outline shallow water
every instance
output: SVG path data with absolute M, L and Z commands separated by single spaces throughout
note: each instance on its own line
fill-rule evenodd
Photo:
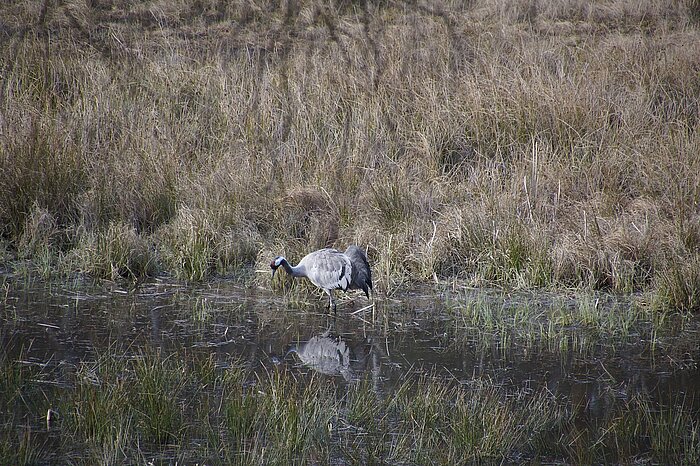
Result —
M 607 391 L 616 397 L 627 397 L 635 393 L 651 394 L 653 398 L 685 393 L 693 400 L 700 392 L 698 323 L 686 322 L 680 335 L 669 334 L 652 344 L 645 322 L 621 339 L 608 335 L 583 335 L 586 331 L 573 329 L 563 342 L 545 342 L 536 334 L 531 342 L 506 332 L 485 337 L 482 330 L 460 327 L 443 302 L 456 299 L 447 290 L 435 295 L 413 294 L 387 300 L 378 297 L 376 309 L 361 309 L 369 303 L 359 294 L 341 304 L 336 315 L 324 313 L 323 300 L 309 295 L 307 302 L 291 305 L 284 296 L 265 290 L 250 290 L 221 281 L 194 288 L 167 282 L 153 282 L 129 291 L 113 283 L 102 287 L 35 287 L 10 289 L 5 300 L 1 337 L 3 350 L 11 357 L 22 357 L 32 363 L 72 367 L 113 345 L 127 352 L 136 352 L 143 347 L 186 348 L 222 355 L 221 360 L 230 360 L 231 355 L 247 360 L 253 369 L 283 364 L 303 370 L 315 370 L 337 378 L 339 383 L 354 381 L 370 370 L 387 392 L 406 371 L 423 372 L 465 382 L 477 377 L 487 377 L 509 387 L 544 387 L 590 406 L 592 411 L 604 408 L 600 394 Z M 548 300 L 531 295 L 516 295 L 474 290 L 459 299 L 498 302 L 514 306 L 544 306 Z M 331 369 L 333 355 L 341 354 L 337 369 Z M 343 347 L 341 351 L 328 351 L 333 345 Z M 573 339 L 586 342 L 577 349 Z M 677 323 L 669 323 L 669 329 L 677 328 Z
M 564 329 L 557 338 L 547 338 L 543 333 L 519 333 L 516 327 L 483 328 L 467 325 L 460 319 L 459 308 L 476 302 L 502 309 L 527 309 L 545 330 L 549 324 L 539 310 L 570 299 L 530 293 L 511 294 L 490 290 L 447 290 L 407 294 L 389 299 L 377 296 L 375 308 L 368 308 L 364 296 L 356 295 L 339 303 L 337 315 L 324 313 L 324 299 L 302 294 L 303 301 L 293 301 L 279 292 L 262 289 L 245 289 L 222 280 L 195 287 L 164 281 L 154 281 L 130 290 L 112 282 L 99 286 L 21 286 L 6 280 L 0 335 L 0 346 L 6 357 L 48 367 L 46 383 L 65 384 L 80 365 L 109 350 L 127 355 L 155 347 L 165 350 L 186 350 L 213 355 L 221 368 L 233 359 L 245 361 L 253 371 L 268 371 L 279 367 L 294 372 L 315 371 L 343 386 L 368 376 L 378 392 L 388 395 L 407 374 L 425 374 L 467 384 L 482 377 L 510 390 L 546 389 L 580 411 L 581 422 L 593 422 L 616 404 L 639 394 L 661 401 L 683 398 L 686 406 L 696 411 L 700 382 L 697 320 L 670 317 L 665 324 L 654 326 L 649 322 L 638 321 L 626 332 L 603 332 L 573 327 Z M 601 300 L 613 312 L 627 303 L 608 296 Z

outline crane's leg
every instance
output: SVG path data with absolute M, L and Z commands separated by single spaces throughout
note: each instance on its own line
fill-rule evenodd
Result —
M 336 312 L 337 312 L 336 304 L 333 297 L 333 290 L 324 290 L 328 293 L 329 297 L 329 303 L 328 308 L 330 312 L 331 307 L 335 313 Z

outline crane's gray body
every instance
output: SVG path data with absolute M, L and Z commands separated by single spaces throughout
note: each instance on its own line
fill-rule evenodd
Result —
M 291 266 L 283 256 L 276 257 L 270 265 L 273 271 L 273 277 L 277 268 L 281 266 L 290 274 L 295 277 L 306 277 L 315 285 L 325 291 L 329 296 L 329 307 L 335 308 L 335 303 L 333 297 L 333 290 L 338 289 L 345 291 L 349 289 L 358 289 L 363 290 L 369 300 L 369 290 L 372 289 L 371 270 L 365 253 L 359 247 L 352 245 L 343 253 L 331 248 L 321 249 L 308 254 L 295 266 Z
M 347 290 L 351 284 L 352 272 L 352 264 L 350 258 L 344 254 L 334 249 L 321 249 L 305 256 L 299 263 L 297 267 L 301 267 L 304 272 L 306 277 L 315 285 L 325 290 L 331 290 L 338 289 Z

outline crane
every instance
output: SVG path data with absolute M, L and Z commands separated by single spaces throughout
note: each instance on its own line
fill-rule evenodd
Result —
M 369 300 L 369 292 L 372 288 L 371 270 L 365 253 L 358 246 L 352 245 L 343 252 L 330 248 L 321 249 L 308 254 L 294 267 L 282 256 L 277 256 L 270 264 L 273 278 L 280 265 L 287 273 L 294 277 L 305 277 L 318 287 L 324 290 L 329 296 L 329 307 L 336 311 L 336 305 L 333 295 L 333 290 L 338 289 L 345 291 L 352 289 L 362 290 Z

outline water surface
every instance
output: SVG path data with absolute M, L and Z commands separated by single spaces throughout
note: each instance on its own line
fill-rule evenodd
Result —
M 97 286 L 21 285 L 6 279 L 2 313 L 1 348 L 7 358 L 45 367 L 43 383 L 68 385 L 78 367 L 109 351 L 130 355 L 154 348 L 177 355 L 182 349 L 213 356 L 223 370 L 232 360 L 243 361 L 254 374 L 282 369 L 298 374 L 314 372 L 343 388 L 369 377 L 377 392 L 387 396 L 409 375 L 422 374 L 465 385 L 484 378 L 509 390 L 547 390 L 580 412 L 581 422 L 594 422 L 615 406 L 638 395 L 661 401 L 684 399 L 685 406 L 695 410 L 700 388 L 698 321 L 671 315 L 660 325 L 639 318 L 624 330 L 549 322 L 548 306 L 577 306 L 576 297 L 471 289 L 413 292 L 389 299 L 378 295 L 372 308 L 359 293 L 339 303 L 337 315 L 325 313 L 324 298 L 306 294 L 291 300 L 282 293 L 258 288 L 245 288 L 220 279 L 197 287 L 159 280 L 132 288 L 109 282 Z M 461 310 L 470 306 L 496 309 L 499 318 L 487 325 L 465 319 Z M 623 298 L 601 295 L 596 302 L 603 312 L 622 312 L 630 303 Z M 527 314 L 528 330 L 508 321 Z

